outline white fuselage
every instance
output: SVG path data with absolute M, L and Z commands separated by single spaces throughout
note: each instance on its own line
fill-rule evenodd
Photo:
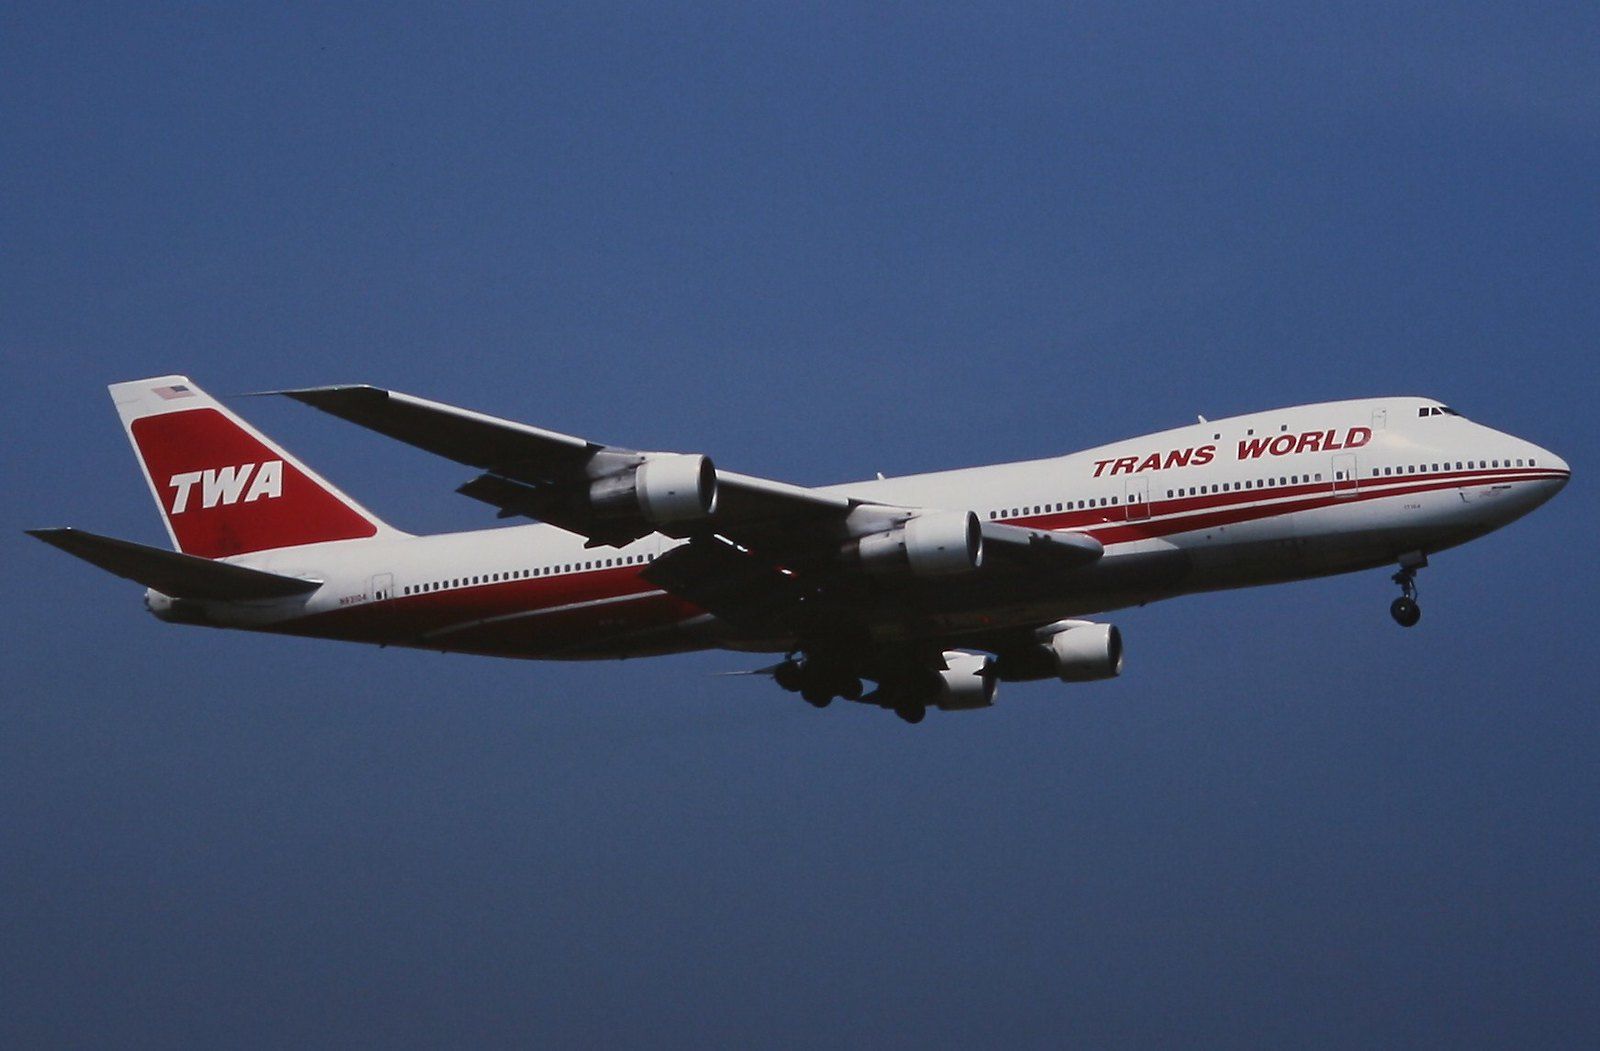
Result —
M 1294 407 L 1190 425 L 1055 458 L 837 485 L 824 491 L 882 504 L 975 511 L 980 519 L 1092 535 L 1106 547 L 1097 563 L 1064 574 L 984 568 L 963 577 L 891 582 L 863 598 L 865 627 L 878 639 L 948 638 L 1083 615 L 1193 592 L 1317 576 L 1377 566 L 1451 547 L 1505 525 L 1548 500 L 1566 483 L 1568 467 L 1559 457 L 1527 441 L 1468 421 L 1426 398 L 1380 398 Z M 681 541 L 655 534 L 623 547 L 586 547 L 583 537 L 538 524 L 424 537 L 398 536 L 307 545 L 229 559 L 243 565 L 326 582 L 306 598 L 245 603 L 179 603 L 153 592 L 147 599 L 158 616 L 200 623 L 506 656 L 553 658 L 616 657 L 711 647 L 781 651 L 796 647 L 795 638 L 738 629 L 640 578 L 650 561 Z

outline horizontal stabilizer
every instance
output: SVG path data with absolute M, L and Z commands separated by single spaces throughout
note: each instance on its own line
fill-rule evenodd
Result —
M 68 528 L 27 530 L 28 534 L 111 573 L 139 583 L 172 597 L 202 600 L 248 600 L 282 598 L 309 593 L 321 586 L 321 582 L 276 574 Z

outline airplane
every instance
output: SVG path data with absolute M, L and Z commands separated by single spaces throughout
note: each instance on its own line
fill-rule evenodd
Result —
M 161 621 L 502 657 L 565 660 L 629 658 L 715 648 L 783 656 L 760 673 L 819 708 L 838 698 L 875 705 L 917 724 L 930 708 L 953 712 L 992 706 L 999 681 L 1111 679 L 1123 670 L 1123 639 L 1116 626 L 1083 618 L 1175 596 L 1396 566 L 1392 618 L 1408 628 L 1420 621 L 1415 576 L 1433 554 L 1489 533 L 1543 505 L 1568 483 L 1569 465 L 1548 449 L 1477 423 L 1432 398 L 1392 397 L 1304 405 L 1192 424 L 1059 457 L 811 488 L 723 470 L 704 455 L 615 447 L 380 388 L 358 384 L 272 391 L 478 471 L 457 491 L 529 524 L 417 537 L 385 523 L 181 374 L 113 384 L 109 391 L 172 541 L 173 551 L 63 527 L 27 532 L 112 574 L 146 585 L 145 606 Z

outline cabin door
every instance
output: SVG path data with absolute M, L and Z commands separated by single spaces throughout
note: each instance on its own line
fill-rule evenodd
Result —
M 1144 520 L 1150 518 L 1149 485 L 1149 478 L 1129 479 L 1126 483 L 1126 517 L 1128 521 Z
M 1340 453 L 1332 456 L 1332 481 L 1333 491 L 1336 497 L 1351 497 L 1357 494 L 1358 486 L 1358 472 L 1356 455 L 1352 453 Z

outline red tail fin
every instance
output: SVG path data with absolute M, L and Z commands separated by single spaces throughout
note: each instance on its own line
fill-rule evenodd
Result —
M 168 376 L 111 385 L 110 391 L 176 548 L 184 553 L 214 558 L 320 542 L 364 538 L 392 530 L 182 376 Z

